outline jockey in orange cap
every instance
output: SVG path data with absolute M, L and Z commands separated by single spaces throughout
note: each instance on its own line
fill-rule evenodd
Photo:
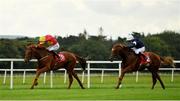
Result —
M 47 51 L 48 50 L 54 54 L 54 55 L 58 56 L 59 59 L 59 56 L 57 55 L 58 54 L 53 51 L 60 49 L 59 48 L 60 46 L 58 42 L 54 36 L 53 38 L 53 36 L 48 34 L 48 35 L 43 36 L 39 37 L 38 44 L 38 46 L 43 46 L 47 47 Z

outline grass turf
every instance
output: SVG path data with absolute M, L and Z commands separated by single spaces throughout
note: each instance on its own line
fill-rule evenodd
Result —
M 32 90 L 28 88 L 30 88 L 34 75 L 28 75 L 26 78 L 26 83 L 22 85 L 22 75 L 16 75 L 14 78 L 14 89 L 10 91 L 9 84 L 9 80 L 7 79 L 6 85 L 2 84 L 0 86 L 0 100 L 133 100 L 180 100 L 180 78 L 179 74 L 174 77 L 174 82 L 170 82 L 170 74 L 162 75 L 161 76 L 162 79 L 166 87 L 164 91 L 161 87 L 159 82 L 158 80 L 154 90 L 151 90 L 152 83 L 151 76 L 150 74 L 141 76 L 139 76 L 139 80 L 136 84 L 135 79 L 135 75 L 126 75 L 124 79 L 122 88 L 120 89 L 113 89 L 116 85 L 117 81 L 117 76 L 105 76 L 104 79 L 104 83 L 100 83 L 100 76 L 95 76 L 91 77 L 91 88 L 87 89 L 80 89 L 79 85 L 78 85 L 76 80 L 75 79 L 73 83 L 71 89 L 67 89 L 68 83 L 68 82 L 64 84 L 63 81 L 63 76 L 57 74 L 53 76 L 53 88 L 50 88 L 49 77 L 48 75 L 47 78 L 46 84 L 43 84 L 43 77 L 40 77 L 39 81 L 39 85 Z M 86 79 L 85 78 L 84 85 L 87 88 L 86 82 L 87 83 Z M 3 78 L 4 77 L 0 76 L 0 82 L 2 82 Z

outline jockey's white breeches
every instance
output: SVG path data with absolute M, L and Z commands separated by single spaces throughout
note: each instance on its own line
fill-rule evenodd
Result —
M 136 54 L 143 53 L 145 51 L 145 47 L 141 47 L 143 48 L 132 48 L 132 49 L 135 53 Z
M 47 47 L 47 48 L 49 51 L 58 50 L 60 46 L 59 43 L 55 43 L 57 44 Z

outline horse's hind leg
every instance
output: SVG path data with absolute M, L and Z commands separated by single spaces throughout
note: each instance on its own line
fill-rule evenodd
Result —
M 68 72 L 69 80 L 69 84 L 68 88 L 69 90 L 71 86 L 73 81 L 73 77 L 71 72 Z
M 75 72 L 74 70 L 72 73 L 75 78 L 78 82 L 82 89 L 86 89 L 83 87 L 83 85 Z
M 157 81 L 156 76 L 156 74 L 154 73 L 152 73 L 152 80 L 153 82 L 152 89 L 154 89 L 154 87 Z
M 164 83 L 163 82 L 160 77 L 158 73 L 155 73 L 158 75 L 156 76 L 160 83 L 163 89 L 165 89 Z

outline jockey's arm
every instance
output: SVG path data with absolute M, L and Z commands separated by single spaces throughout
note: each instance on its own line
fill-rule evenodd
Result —
M 134 40 L 133 42 L 128 42 L 130 43 L 126 46 L 129 48 L 132 48 L 136 46 L 136 42 Z

